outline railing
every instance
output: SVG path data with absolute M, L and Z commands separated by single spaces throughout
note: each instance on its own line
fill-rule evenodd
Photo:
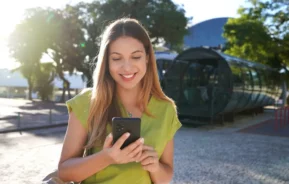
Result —
M 282 107 L 275 109 L 275 130 L 279 130 L 277 129 L 284 127 L 287 123 L 289 126 L 289 106 L 284 106 L 286 107 Z
M 15 132 L 20 132 L 25 130 L 29 130 L 45 128 L 51 128 L 60 126 L 64 126 L 67 124 L 68 118 L 68 114 L 65 110 L 47 109 L 42 109 L 40 110 L 35 109 L 31 110 L 28 110 L 14 113 L 14 115 L 9 117 L 0 117 L 0 133 Z

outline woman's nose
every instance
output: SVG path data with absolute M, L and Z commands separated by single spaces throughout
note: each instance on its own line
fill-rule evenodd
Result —
M 124 64 L 123 65 L 123 69 L 126 71 L 130 71 L 132 68 L 132 64 L 129 60 L 125 60 Z

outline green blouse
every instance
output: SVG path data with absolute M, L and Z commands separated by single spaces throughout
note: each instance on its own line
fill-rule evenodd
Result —
M 144 139 L 144 144 L 154 147 L 160 158 L 168 141 L 173 139 L 175 132 L 182 126 L 177 116 L 177 114 L 173 106 L 170 102 L 159 100 L 156 97 L 152 96 L 148 104 L 148 109 L 155 117 L 155 118 L 148 116 L 145 113 L 141 118 L 141 135 Z M 129 183 L 138 184 L 147 184 L 152 183 L 150 177 L 149 172 L 143 170 L 141 164 L 133 162 L 134 163 L 111 165 L 100 171 L 91 176 L 81 183 L 88 184 L 131 184 Z M 87 123 L 91 93 L 91 89 L 87 89 L 66 102 L 67 107 L 69 112 L 73 111 L 76 116 L 83 126 L 87 129 Z M 123 118 L 128 116 L 122 105 L 120 106 Z M 92 151 L 95 153 L 101 150 L 101 147 L 97 147 Z M 111 131 L 111 127 L 107 127 L 108 131 Z

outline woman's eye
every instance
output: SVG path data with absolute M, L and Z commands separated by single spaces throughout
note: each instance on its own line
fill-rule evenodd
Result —
M 133 59 L 138 60 L 142 57 L 141 56 L 139 57 L 132 57 Z
M 112 58 L 113 61 L 117 61 L 121 59 L 120 58 Z

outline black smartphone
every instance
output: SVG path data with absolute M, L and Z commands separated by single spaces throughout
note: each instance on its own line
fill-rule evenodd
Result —
M 113 118 L 112 119 L 112 127 L 113 141 L 113 145 L 124 133 L 129 132 L 130 134 L 130 135 L 126 140 L 122 146 L 121 149 L 125 148 L 125 147 L 134 142 L 138 139 L 140 138 L 141 124 L 141 119 L 139 118 L 129 118 L 115 117 Z

